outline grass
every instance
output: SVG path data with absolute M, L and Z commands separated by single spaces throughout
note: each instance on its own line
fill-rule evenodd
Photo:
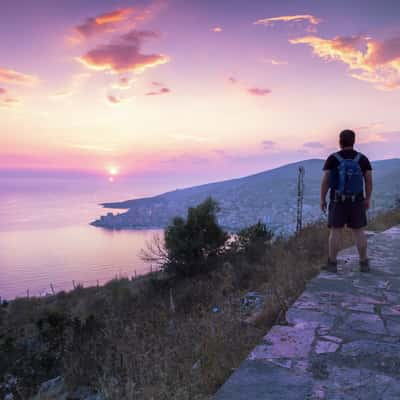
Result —
M 280 313 L 289 307 L 304 289 L 306 283 L 319 272 L 320 265 L 326 260 L 328 231 L 322 223 L 306 226 L 301 233 L 288 239 L 280 239 L 272 244 L 264 244 L 261 252 L 257 250 L 257 258 L 228 252 L 220 261 L 216 269 L 195 278 L 172 281 L 157 273 L 131 280 L 127 279 L 114 280 L 99 288 L 78 288 L 73 291 L 39 299 L 16 299 L 0 309 L 0 378 L 8 372 L 18 377 L 18 385 L 14 392 L 14 399 L 25 399 L 37 392 L 38 384 L 61 374 L 70 388 L 82 385 L 90 386 L 103 393 L 106 399 L 146 399 L 204 400 L 210 398 L 261 339 Z M 249 291 L 257 291 L 267 296 L 262 311 L 248 319 L 240 307 L 240 299 Z M 400 209 L 381 214 L 371 221 L 369 229 L 383 230 L 400 223 Z M 343 236 L 342 248 L 351 245 L 350 233 Z M 171 292 L 176 311 L 171 307 Z

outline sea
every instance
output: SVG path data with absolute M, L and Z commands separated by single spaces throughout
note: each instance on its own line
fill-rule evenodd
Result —
M 99 203 L 118 201 L 156 194 L 162 187 L 146 187 L 145 183 L 132 180 L 115 178 L 114 183 L 103 177 L 68 178 L 38 177 L 0 177 L 0 298 L 9 300 L 18 297 L 44 296 L 64 290 L 70 290 L 76 285 L 90 286 L 101 285 L 114 278 L 140 276 L 155 268 L 140 259 L 140 253 L 156 235 L 162 235 L 162 229 L 112 231 L 92 226 L 88 223 L 109 212 L 120 212 L 124 210 L 106 210 Z

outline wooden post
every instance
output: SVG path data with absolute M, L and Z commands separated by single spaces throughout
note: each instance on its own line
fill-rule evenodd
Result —
M 27 290 L 27 299 L 31 298 L 30 297 L 30 293 L 28 288 Z
M 55 295 L 55 290 L 53 284 L 51 283 L 50 285 L 52 292 L 53 295 Z
M 73 285 L 73 288 L 76 289 L 76 285 L 74 280 L 72 281 Z
M 135 269 L 135 279 L 137 279 L 137 271 Z
M 98 289 L 100 285 L 99 284 L 99 280 L 97 280 L 97 287 Z

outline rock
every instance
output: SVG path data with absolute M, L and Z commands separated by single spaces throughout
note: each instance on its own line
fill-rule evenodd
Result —
M 315 352 L 318 354 L 328 353 L 337 352 L 335 351 L 339 348 L 339 344 L 333 342 L 327 341 L 321 341 L 321 340 L 317 342 L 315 348 Z
M 93 394 L 93 390 L 90 388 L 86 386 L 80 386 L 77 388 L 68 396 L 68 400 L 78 400 L 85 399 Z
M 88 396 L 87 396 L 82 400 L 104 400 L 104 396 L 102 394 L 98 393 L 93 393 Z
M 14 397 L 12 393 L 9 393 L 5 395 L 4 400 L 14 400 Z
M 44 398 L 50 400 L 68 400 L 68 394 L 65 387 L 64 380 L 61 376 L 59 376 L 41 384 L 38 394 L 32 400 L 41 400 Z
M 192 370 L 196 370 L 200 368 L 201 366 L 201 360 L 198 360 L 193 364 L 192 369 Z
M 40 396 L 41 395 L 50 393 L 52 394 L 56 394 L 61 393 L 64 389 L 64 379 L 60 376 L 57 377 L 52 379 L 45 382 L 41 384 L 39 391 Z
M 252 313 L 255 312 L 260 312 L 262 309 L 265 302 L 265 296 L 257 292 L 248 292 L 240 301 L 240 307 L 242 312 L 246 314 Z

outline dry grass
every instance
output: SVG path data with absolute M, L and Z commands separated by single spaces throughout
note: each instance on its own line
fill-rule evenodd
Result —
M 0 315 L 0 376 L 7 371 L 14 373 L 20 377 L 19 398 L 28 398 L 37 388 L 38 383 L 62 373 L 69 386 L 88 385 L 101 391 L 107 399 L 146 399 L 205 400 L 211 396 L 261 339 L 283 309 L 287 309 L 303 290 L 307 281 L 319 272 L 319 267 L 326 260 L 328 232 L 324 225 L 315 224 L 305 228 L 299 235 L 267 245 L 257 262 L 250 263 L 246 257 L 233 254 L 226 255 L 216 270 L 206 275 L 174 282 L 155 274 L 132 281 L 126 279 L 113 281 L 101 288 L 80 289 L 48 298 L 12 301 Z M 249 319 L 241 312 L 240 299 L 245 293 L 254 290 L 263 293 L 267 300 L 261 312 Z M 370 229 L 381 230 L 400 223 L 400 210 L 393 210 L 377 217 L 370 223 Z M 347 232 L 341 244 L 346 248 L 352 241 Z M 171 310 L 170 289 L 173 294 L 175 311 Z M 218 307 L 218 312 L 213 312 L 213 307 Z

